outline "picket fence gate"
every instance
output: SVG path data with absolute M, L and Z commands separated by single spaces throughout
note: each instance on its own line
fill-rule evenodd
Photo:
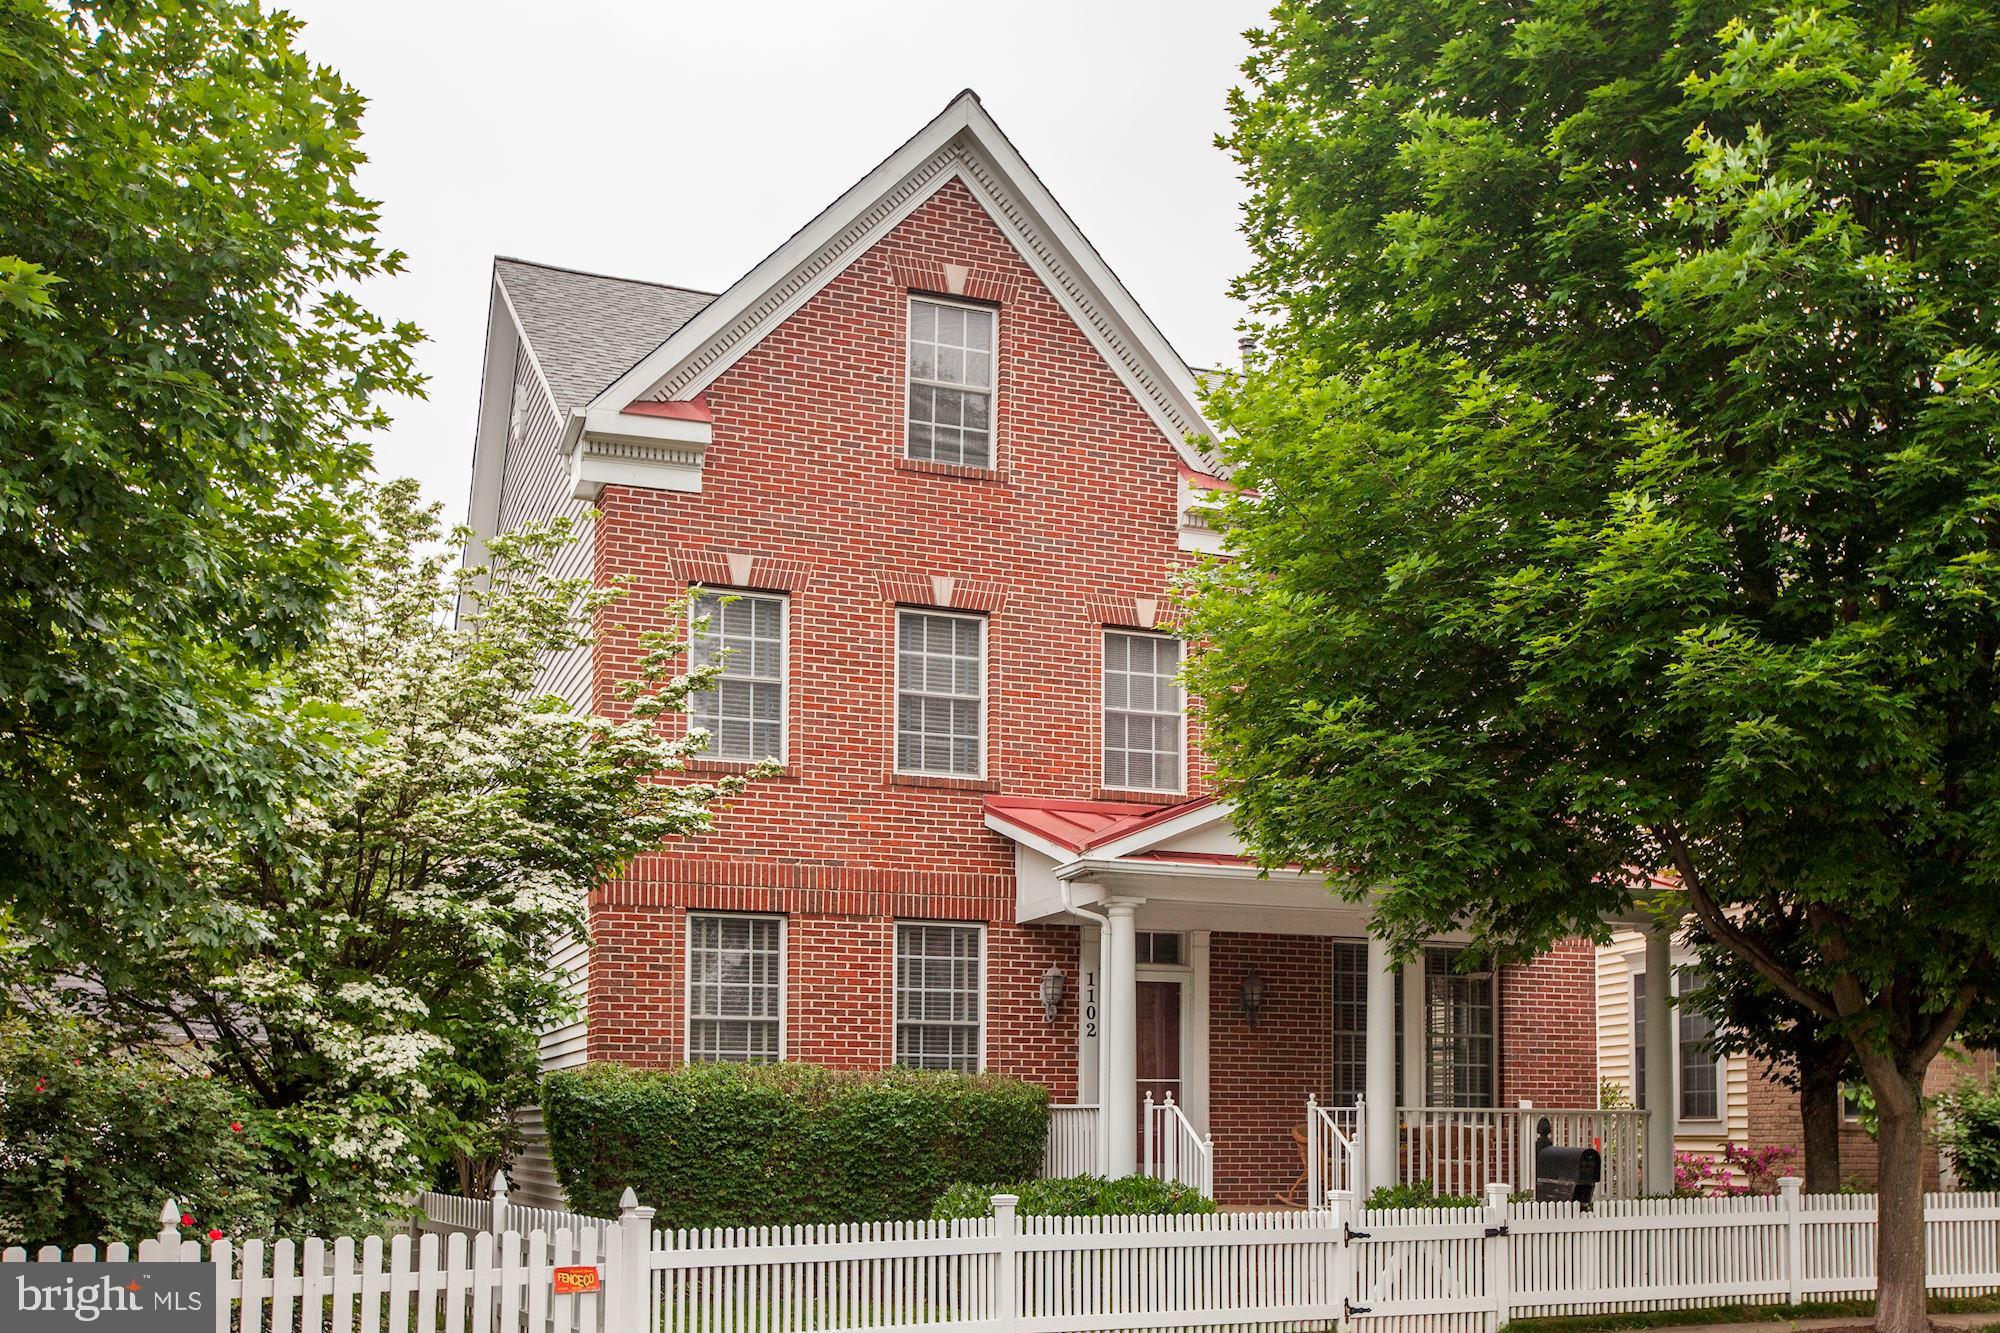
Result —
M 1340 1328 L 1350 1333 L 1492 1333 L 1513 1317 L 1868 1296 L 1873 1292 L 1874 1202 L 1866 1195 L 1804 1196 L 1791 1178 L 1776 1197 L 1607 1201 L 1588 1212 L 1572 1204 L 1510 1204 L 1505 1186 L 1490 1187 L 1483 1208 L 1364 1210 L 1342 1193 L 1310 1212 L 1162 1217 L 1020 1218 L 1012 1196 L 994 1196 L 991 1216 L 973 1220 L 659 1232 L 628 1190 L 616 1223 L 555 1230 L 242 1244 L 180 1240 L 172 1204 L 159 1236 L 136 1247 L 104 1246 L 103 1261 L 210 1262 L 216 1274 L 216 1333 L 768 1333 L 869 1329 L 870 1333 L 1083 1333 L 1095 1329 Z M 2000 1193 L 1929 1195 L 1926 1211 L 1929 1287 L 1940 1296 L 2000 1291 Z M 602 1285 L 594 1293 L 556 1294 L 556 1268 L 588 1269 Z M 37 1254 L 43 1262 L 98 1262 L 96 1246 Z

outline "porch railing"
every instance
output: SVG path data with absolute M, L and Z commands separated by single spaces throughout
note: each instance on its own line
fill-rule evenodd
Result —
M 1098 1173 L 1097 1159 L 1099 1107 L 1095 1105 L 1051 1105 L 1042 1175 L 1046 1177 L 1062 1177 Z
M 1169 1093 L 1164 1102 L 1156 1103 L 1148 1092 L 1142 1109 L 1143 1137 L 1142 1173 L 1153 1178 L 1174 1181 L 1198 1190 L 1204 1196 L 1213 1198 L 1213 1141 L 1198 1133 Z
M 1598 1147 L 1604 1171 L 1596 1192 L 1604 1198 L 1636 1198 L 1640 1192 L 1645 1112 L 1630 1109 L 1538 1108 L 1525 1104 L 1510 1108 L 1399 1107 L 1401 1134 L 1399 1177 L 1404 1184 L 1429 1181 L 1440 1194 L 1480 1196 L 1489 1183 L 1508 1183 L 1523 1191 L 1534 1188 L 1534 1155 L 1538 1123 L 1547 1118 L 1555 1146 Z
M 1350 1191 L 1358 1198 L 1365 1198 L 1367 1190 L 1360 1144 L 1365 1108 L 1360 1098 L 1352 1106 L 1328 1106 L 1318 1103 L 1315 1095 L 1309 1095 L 1307 1106 L 1306 1143 L 1306 1207 L 1325 1207 L 1329 1191 Z

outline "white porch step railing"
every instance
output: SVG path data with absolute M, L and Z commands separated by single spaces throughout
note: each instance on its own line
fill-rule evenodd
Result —
M 1366 1199 L 1365 1165 L 1361 1149 L 1365 1104 L 1362 1098 L 1345 1108 L 1318 1104 L 1316 1095 L 1309 1095 L 1307 1106 L 1306 1143 L 1306 1207 L 1325 1207 L 1330 1191 L 1346 1192 L 1358 1199 Z
M 1171 1180 L 1195 1189 L 1206 1197 L 1213 1198 L 1213 1141 L 1197 1132 L 1169 1093 L 1164 1102 L 1156 1103 L 1148 1092 L 1142 1110 L 1143 1134 L 1142 1173 L 1156 1179 Z
M 1602 1198 L 1636 1198 L 1640 1194 L 1645 1112 L 1632 1109 L 1538 1108 L 1525 1103 L 1513 1108 L 1399 1107 L 1400 1132 L 1399 1180 L 1406 1184 L 1429 1181 L 1439 1193 L 1479 1197 L 1489 1184 L 1502 1183 L 1530 1191 L 1534 1185 L 1534 1156 L 1538 1123 L 1549 1119 L 1553 1145 L 1598 1148 L 1604 1172 L 1596 1193 Z
M 1046 1179 L 1099 1173 L 1097 1158 L 1100 1110 L 1097 1105 L 1051 1105 L 1042 1174 Z

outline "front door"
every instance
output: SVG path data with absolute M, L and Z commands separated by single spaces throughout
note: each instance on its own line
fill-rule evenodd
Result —
M 1157 1105 L 1171 1095 L 1177 1104 L 1182 1100 L 1181 1065 L 1181 982 L 1141 980 L 1136 983 L 1137 1057 L 1138 1100 L 1142 1111 L 1148 1094 Z

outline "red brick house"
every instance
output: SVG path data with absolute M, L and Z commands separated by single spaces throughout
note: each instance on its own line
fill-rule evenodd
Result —
M 969 92 L 722 294 L 496 260 L 472 492 L 477 532 L 594 506 L 603 516 L 567 567 L 628 585 L 591 653 L 547 665 L 546 682 L 578 705 L 613 714 L 640 647 L 692 590 L 709 621 L 697 651 L 728 649 L 722 683 L 694 713 L 712 737 L 702 770 L 727 771 L 768 756 L 783 762 L 696 844 L 661 848 L 590 901 L 590 945 L 568 954 L 588 1016 L 546 1035 L 547 1063 L 786 1058 L 850 1067 L 985 1068 L 1046 1085 L 1061 1112 L 1050 1169 L 1129 1170 L 1145 1161 L 1144 1097 L 1178 1103 L 1156 1132 L 1213 1140 L 1212 1184 L 1224 1202 L 1264 1205 L 1295 1189 L 1309 1095 L 1335 1108 L 1350 1140 L 1368 1126 L 1373 1183 L 1445 1156 L 1487 1153 L 1489 1176 L 1521 1139 L 1518 1106 L 1595 1108 L 1594 950 L 1582 941 L 1494 975 L 1455 971 L 1449 938 L 1403 970 L 1367 938 L 1365 915 L 1305 876 L 1258 878 L 1205 781 L 1200 719 L 1174 683 L 1181 648 L 1163 624 L 1174 570 L 1215 543 L 1199 501 L 1226 481 L 1209 455 L 1196 378 Z M 531 1198 L 551 1184 L 531 1160 L 516 1183 Z

